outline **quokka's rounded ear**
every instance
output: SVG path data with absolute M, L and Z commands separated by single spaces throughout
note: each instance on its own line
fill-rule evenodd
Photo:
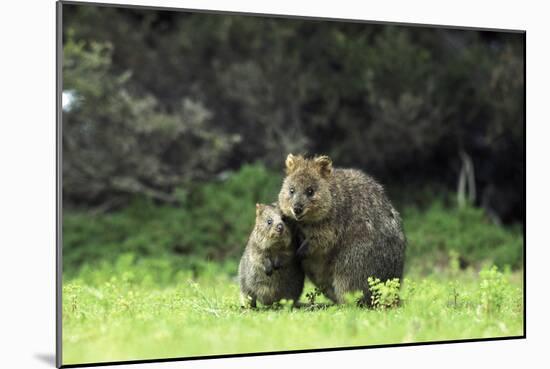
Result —
M 265 205 L 258 203 L 256 203 L 256 216 L 259 216 L 263 211 L 265 207 Z
M 288 175 L 290 174 L 296 169 L 297 165 L 297 156 L 294 155 L 290 153 L 287 157 L 285 161 L 286 169 L 286 174 Z
M 333 171 L 332 162 L 332 160 L 327 156 L 319 156 L 314 159 L 315 164 L 318 168 L 320 173 L 322 177 L 327 178 L 331 176 Z

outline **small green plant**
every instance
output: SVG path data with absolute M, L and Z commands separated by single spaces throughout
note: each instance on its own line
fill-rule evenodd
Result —
M 71 312 L 75 314 L 78 312 L 79 308 L 79 304 L 78 302 L 81 290 L 81 286 L 75 283 L 69 283 L 63 287 L 63 293 L 66 297 L 66 298 L 69 302 L 69 308 Z
M 372 307 L 379 309 L 386 309 L 394 307 L 398 305 L 399 301 L 399 296 L 400 282 L 398 278 L 391 279 L 384 282 L 382 282 L 377 278 L 369 277 L 368 282 L 371 293 Z
M 479 286 L 480 302 L 483 309 L 487 314 L 493 314 L 500 311 L 507 296 L 509 291 L 509 285 L 503 273 L 499 272 L 496 266 L 482 269 L 479 273 L 479 276 L 481 280 Z
M 322 293 L 319 288 L 315 288 L 314 290 L 307 293 L 306 294 L 305 296 L 309 304 L 312 306 L 316 305 L 316 299 L 317 297 L 322 295 Z
M 459 284 L 456 280 L 449 283 L 448 288 L 450 295 L 450 299 L 449 306 L 453 307 L 454 308 L 458 308 L 459 304 L 459 295 L 460 297 L 459 288 Z

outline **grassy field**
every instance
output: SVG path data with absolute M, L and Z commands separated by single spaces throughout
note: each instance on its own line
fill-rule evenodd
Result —
M 404 278 L 400 292 L 400 306 L 390 308 L 360 309 L 352 302 L 344 306 L 318 307 L 327 300 L 317 296 L 313 307 L 293 310 L 287 304 L 275 309 L 242 310 L 239 304 L 239 290 L 236 278 L 237 264 L 254 221 L 254 202 L 272 202 L 280 188 L 282 177 L 260 165 L 247 165 L 223 180 L 187 187 L 178 192 L 179 206 L 161 205 L 139 197 L 128 206 L 106 213 L 74 209 L 63 210 L 63 359 L 65 364 L 76 363 L 196 356 L 443 340 L 522 335 L 523 323 L 523 227 L 519 224 L 503 226 L 494 224 L 481 209 L 472 206 L 456 207 L 454 195 L 432 189 L 409 191 L 394 191 L 392 196 L 401 211 L 408 241 Z M 391 306 L 396 289 L 389 286 L 379 286 L 380 300 Z M 301 300 L 309 303 L 307 296 L 315 290 L 307 284 Z M 489 269 L 490 264 L 498 266 L 499 270 Z
M 343 306 L 326 306 L 324 297 L 315 297 L 314 305 L 296 310 L 284 303 L 277 308 L 242 309 L 239 304 L 239 291 L 235 276 L 228 272 L 237 266 L 231 263 L 224 265 L 206 263 L 200 274 L 190 270 L 180 270 L 168 279 L 158 273 L 164 269 L 162 260 L 142 260 L 124 254 L 115 264 L 104 264 L 97 268 L 84 268 L 78 275 L 63 283 L 63 364 L 245 353 L 272 351 L 463 339 L 523 335 L 523 290 L 521 272 L 499 271 L 494 268 L 460 270 L 457 258 L 451 256 L 448 267 L 436 273 L 424 275 L 419 271 L 410 271 L 404 281 L 400 292 L 401 302 L 398 307 L 367 309 L 359 308 L 352 302 Z M 391 302 L 392 287 L 379 289 L 382 301 Z M 309 302 L 306 294 L 314 292 L 313 286 L 307 284 L 301 301 Z

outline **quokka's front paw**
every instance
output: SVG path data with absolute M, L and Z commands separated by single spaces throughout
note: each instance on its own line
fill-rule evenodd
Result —
M 265 257 L 262 261 L 263 270 L 267 276 L 271 276 L 273 272 L 273 263 L 270 257 Z
M 273 262 L 273 266 L 274 270 L 278 270 L 282 268 L 283 266 L 283 265 L 280 259 L 276 258 Z
M 307 255 L 309 248 L 309 242 L 306 240 L 304 240 L 296 251 L 296 254 L 298 258 L 303 259 Z

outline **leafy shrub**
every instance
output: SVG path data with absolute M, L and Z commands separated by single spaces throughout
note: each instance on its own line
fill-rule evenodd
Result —
M 523 238 L 521 230 L 513 228 L 506 228 L 493 224 L 487 217 L 482 209 L 469 206 L 462 208 L 444 206 L 441 202 L 436 200 L 427 209 L 422 211 L 415 207 L 407 207 L 403 213 L 404 224 L 408 241 L 407 257 L 409 260 L 422 258 L 439 253 L 446 258 L 450 252 L 457 253 L 466 264 L 480 264 L 484 262 L 493 263 L 501 267 L 508 265 L 519 268 L 523 259 Z M 428 262 L 433 262 L 433 258 L 428 258 Z
M 369 277 L 368 282 L 371 293 L 371 298 L 373 307 L 380 309 L 385 309 L 394 307 L 398 305 L 399 301 L 399 296 L 400 282 L 398 278 L 391 279 L 384 282 L 382 282 L 377 278 Z
M 507 279 L 505 274 L 501 273 L 495 265 L 490 267 L 486 267 L 479 272 L 480 282 L 478 290 L 480 305 L 485 313 L 492 314 L 499 312 L 506 305 L 510 307 L 518 306 L 518 301 L 512 301 L 519 296 L 519 291 L 510 284 Z
M 213 113 L 197 98 L 181 94 L 178 105 L 168 110 L 156 96 L 135 87 L 133 83 L 136 77 L 131 70 L 119 70 L 113 62 L 115 46 L 109 42 L 76 40 L 71 30 L 64 41 L 63 56 L 63 82 L 66 95 L 72 96 L 72 102 L 63 111 L 63 186 L 64 202 L 76 205 L 110 207 L 125 205 L 136 194 L 167 203 L 175 203 L 176 199 L 172 193 L 174 188 L 184 182 L 208 176 L 226 166 L 227 157 L 240 140 L 240 135 L 223 133 L 212 121 Z
M 137 258 L 154 256 L 170 259 L 177 259 L 179 264 L 200 268 L 203 260 L 236 260 L 240 255 L 254 223 L 254 203 L 259 202 L 270 203 L 275 201 L 281 182 L 281 177 L 268 171 L 261 165 L 253 164 L 243 166 L 240 171 L 229 174 L 224 179 L 180 190 L 179 195 L 182 200 L 182 206 L 156 205 L 152 200 L 139 196 L 126 209 L 106 214 L 94 214 L 67 210 L 63 218 L 63 250 L 64 270 L 70 273 L 80 266 L 89 263 L 93 264 L 103 260 L 114 262 L 119 255 L 130 252 Z
M 363 168 L 396 184 L 419 180 L 424 183 L 443 182 L 449 188 L 455 187 L 457 162 L 460 149 L 469 152 L 476 166 L 477 189 L 501 215 L 521 219 L 522 210 L 524 118 L 523 34 L 464 31 L 407 27 L 242 17 L 221 17 L 204 14 L 173 14 L 167 18 L 167 12 L 64 6 L 64 88 L 84 98 L 78 112 L 70 113 L 71 129 L 64 132 L 64 160 L 69 141 L 73 142 L 70 177 L 74 203 L 89 206 L 92 198 L 101 202 L 119 198 L 119 191 L 140 190 L 158 198 L 186 177 L 213 179 L 225 164 L 259 159 L 275 168 L 285 153 L 299 151 L 326 152 L 338 163 Z M 105 196 L 90 196 L 102 192 Z

